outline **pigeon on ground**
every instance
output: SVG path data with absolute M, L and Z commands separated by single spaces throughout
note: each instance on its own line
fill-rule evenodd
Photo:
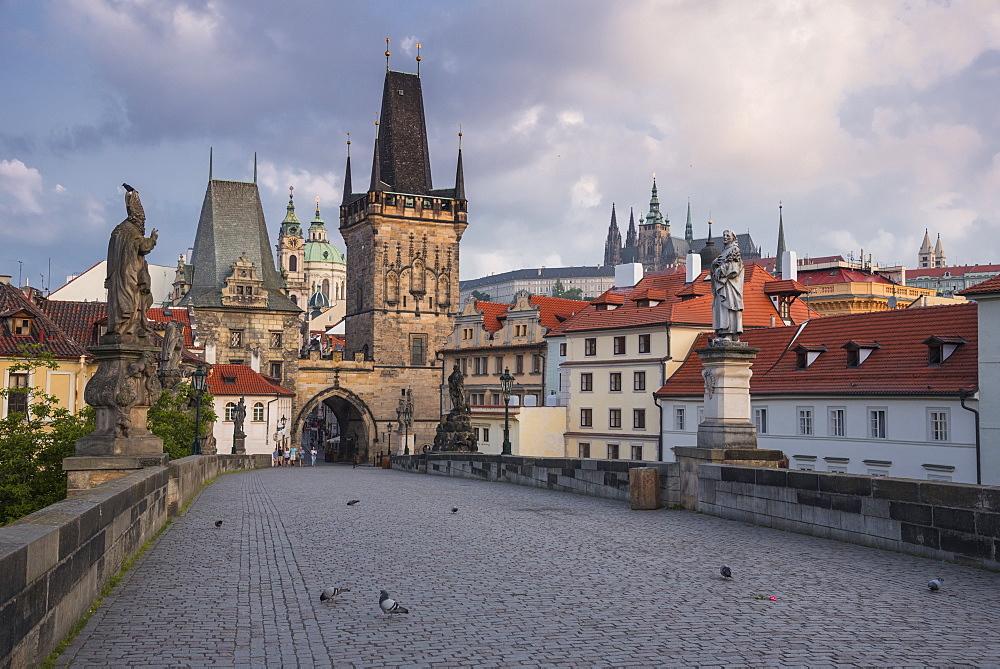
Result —
M 215 523 L 215 527 L 220 529 L 223 523 L 223 520 L 217 520 Z
M 352 506 L 360 502 L 360 500 L 354 499 L 353 500 L 349 500 L 347 503 L 347 505 Z
M 932 580 L 928 582 L 928 588 L 932 591 L 936 591 L 940 590 L 942 583 L 945 580 L 942 578 L 938 578 Z
M 379 601 L 379 605 L 382 611 L 390 616 L 394 614 L 407 614 L 409 610 L 399 605 L 397 601 L 391 598 L 386 590 L 381 590 Z
M 350 588 L 339 588 L 329 587 L 324 589 L 320 597 L 320 601 L 324 602 L 332 600 L 337 596 L 345 592 L 350 592 Z
M 732 579 L 732 571 L 728 565 L 723 565 L 720 569 L 720 573 L 724 579 Z
M 458 512 L 458 507 L 453 507 L 452 506 L 451 511 L 453 514 Z

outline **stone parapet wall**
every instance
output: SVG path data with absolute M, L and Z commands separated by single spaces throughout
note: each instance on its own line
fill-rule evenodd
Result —
M 130 558 L 213 477 L 220 473 L 270 465 L 270 455 L 246 456 L 195 456 L 169 463 L 169 467 L 149 467 L 113 479 L 104 484 L 47 507 L 0 529 L 0 669 L 39 665 L 99 597 L 102 589 Z
M 764 526 L 939 559 L 949 560 L 1000 571 L 1000 487 L 984 486 L 869 476 L 712 464 L 699 465 L 699 510 L 704 513 Z
M 432 453 L 426 455 L 392 456 L 392 468 L 404 471 L 503 482 L 600 497 L 630 501 L 629 469 L 640 467 L 658 468 L 661 506 L 678 505 L 680 497 L 678 467 L 675 463 L 569 458 L 543 458 L 491 455 L 475 453 Z

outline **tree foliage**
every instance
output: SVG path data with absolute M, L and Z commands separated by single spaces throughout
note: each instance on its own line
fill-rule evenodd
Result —
M 477 290 L 473 290 L 470 294 L 478 301 L 491 301 L 491 296 L 489 293 L 483 292 Z
M 66 498 L 66 476 L 62 469 L 62 459 L 75 454 L 75 441 L 94 429 L 94 412 L 85 410 L 76 415 L 58 404 L 58 398 L 48 394 L 38 387 L 0 389 L 0 395 L 7 397 L 21 393 L 29 397 L 27 412 L 12 412 L 0 421 L 0 525 Z M 29 373 L 57 368 L 54 356 L 36 344 L 22 347 L 20 356 L 10 368 L 11 372 Z
M 553 285 L 551 296 L 555 298 L 563 298 L 568 299 L 581 300 L 583 296 L 583 291 L 579 288 L 575 288 L 565 289 L 565 288 L 560 279 L 557 278 Z
M 196 392 L 187 382 L 176 386 L 173 390 L 164 392 L 156 403 L 148 411 L 148 426 L 150 431 L 163 440 L 164 450 L 172 460 L 190 456 L 194 439 L 196 415 L 195 406 Z M 201 395 L 200 433 L 203 438 L 217 418 L 213 408 L 213 396 L 206 392 Z

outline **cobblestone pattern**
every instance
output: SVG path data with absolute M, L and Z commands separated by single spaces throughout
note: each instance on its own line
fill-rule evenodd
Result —
M 705 513 L 765 526 L 940 559 L 952 560 L 1000 571 L 1000 487 L 910 480 L 880 477 L 706 464 L 699 467 L 699 510 Z
M 223 476 L 205 490 L 148 551 L 60 659 L 75 666 L 373 666 L 648 665 L 669 666 L 996 665 L 1000 650 L 996 613 L 1000 608 L 1000 574 L 682 511 L 631 511 L 625 502 L 505 484 L 326 464 L 315 468 L 261 470 Z M 377 594 L 385 587 L 412 613 L 392 618 L 379 617 Z M 350 587 L 334 604 L 320 604 L 318 595 L 325 586 Z M 936 576 L 946 579 L 941 592 L 929 592 L 925 583 Z M 731 565 L 735 579 L 726 582 L 717 573 L 722 562 Z
M 543 458 L 460 453 L 440 454 L 431 453 L 426 455 L 392 456 L 392 468 L 404 471 L 511 483 L 626 501 L 630 500 L 630 469 L 640 467 L 652 467 L 658 470 L 661 504 L 666 507 L 680 502 L 680 482 L 677 463 L 567 458 Z

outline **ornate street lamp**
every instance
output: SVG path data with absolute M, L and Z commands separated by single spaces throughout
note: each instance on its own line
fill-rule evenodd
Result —
M 505 407 L 504 420 L 504 437 L 502 447 L 502 455 L 512 455 L 511 444 L 509 437 L 509 404 L 514 378 L 509 372 L 509 368 L 505 368 L 504 373 L 500 378 L 501 388 L 501 392 L 504 402 Z
M 400 429 L 404 431 L 404 454 L 409 456 L 408 439 L 408 433 L 409 429 L 412 424 L 412 417 L 413 409 L 411 391 L 408 389 L 402 391 L 402 396 L 400 397 L 397 409 L 397 419 Z
M 192 455 L 201 455 L 200 416 L 201 399 L 205 390 L 208 375 L 204 370 L 202 365 L 198 365 L 195 371 L 191 373 L 190 378 L 192 387 L 195 392 L 196 412 L 196 421 L 194 438 L 191 451 Z
M 387 452 L 391 455 L 391 437 L 394 425 L 392 421 L 387 422 Z

